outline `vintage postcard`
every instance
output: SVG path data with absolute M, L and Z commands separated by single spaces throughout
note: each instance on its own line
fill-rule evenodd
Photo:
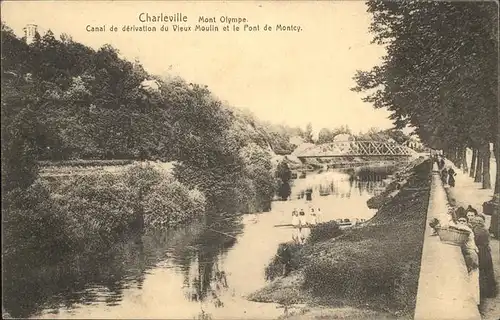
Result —
M 86 1 L 3 1 L 1 5 L 2 233 L 2 318 L 83 319 L 338 319 L 496 320 L 500 318 L 499 178 L 498 29 L 498 1 Z

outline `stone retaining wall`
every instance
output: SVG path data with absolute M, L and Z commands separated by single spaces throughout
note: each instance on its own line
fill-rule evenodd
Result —
M 435 164 L 432 171 L 432 177 L 426 227 L 423 248 L 415 314 L 415 320 L 443 320 L 447 319 L 460 320 L 466 320 L 481 319 L 476 303 L 473 296 L 464 259 L 460 247 L 442 243 L 437 236 L 433 236 L 433 229 L 427 224 L 435 217 L 443 224 L 447 223 L 452 217 L 448 214 L 448 203 L 445 191 Z

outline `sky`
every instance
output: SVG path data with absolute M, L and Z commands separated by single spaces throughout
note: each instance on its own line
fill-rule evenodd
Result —
M 2 1 L 1 19 L 21 37 L 27 23 L 37 24 L 42 34 L 50 28 L 56 36 L 66 32 L 75 40 L 96 49 L 107 43 L 116 47 L 125 58 L 131 61 L 138 59 L 149 73 L 160 75 L 178 75 L 190 82 L 207 85 L 214 95 L 236 107 L 249 109 L 260 119 L 304 128 L 310 122 L 316 134 L 322 127 L 333 128 L 347 124 L 354 132 L 365 131 L 372 126 L 384 129 L 393 127 L 386 110 L 375 110 L 371 104 L 362 102 L 363 94 L 349 91 L 355 84 L 352 78 L 358 69 L 367 70 L 380 63 L 385 51 L 382 47 L 369 43 L 374 36 L 368 32 L 371 18 L 363 1 L 307 2 L 269 2 L 235 1 L 222 2 L 146 1 Z M 144 23 L 139 21 L 139 13 L 172 15 L 177 13 L 187 17 L 187 22 L 180 25 L 195 27 L 200 16 L 216 18 L 220 32 L 173 32 L 171 23 L 157 22 Z M 239 24 L 240 31 L 223 31 L 224 23 L 220 23 L 220 16 L 248 19 L 246 23 Z M 125 32 L 120 29 L 126 25 L 138 27 L 146 25 L 157 27 L 157 32 Z M 277 24 L 299 26 L 301 31 L 275 31 Z M 86 32 L 87 25 L 96 27 L 106 25 L 106 32 Z M 243 31 L 244 24 L 261 26 L 259 31 Z M 159 31 L 162 25 L 170 26 L 169 32 Z M 272 31 L 263 31 L 264 24 L 273 27 Z M 118 32 L 108 31 L 112 25 L 118 27 Z

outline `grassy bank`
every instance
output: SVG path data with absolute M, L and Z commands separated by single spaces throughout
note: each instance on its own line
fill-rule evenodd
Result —
M 387 202 L 365 226 L 340 233 L 329 231 L 330 237 L 315 237 L 301 248 L 288 244 L 283 245 L 280 250 L 288 245 L 292 271 L 289 276 L 276 278 L 266 287 L 252 294 L 249 299 L 254 301 L 269 302 L 276 302 L 284 304 L 305 303 L 315 308 L 344 308 L 345 317 L 354 317 L 358 319 L 372 319 L 376 311 L 378 317 L 412 317 L 415 306 L 421 255 L 427 210 L 430 164 L 427 160 L 406 171 L 406 182 L 398 193 Z M 283 259 L 275 258 L 267 269 L 278 269 Z M 316 311 L 312 310 L 303 317 L 312 316 Z M 277 253 L 283 256 L 282 252 Z

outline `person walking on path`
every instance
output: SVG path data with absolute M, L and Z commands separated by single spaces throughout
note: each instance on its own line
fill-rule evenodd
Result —
M 312 192 L 313 192 L 312 188 L 308 188 L 306 191 L 305 196 L 306 194 L 306 201 L 312 201 Z
M 439 161 L 439 162 L 438 166 L 439 170 L 443 170 L 445 165 L 445 162 L 443 158 L 441 157 Z
M 469 232 L 468 240 L 463 244 L 461 248 L 467 268 L 468 272 L 468 280 L 470 287 L 471 292 L 476 303 L 478 306 L 480 303 L 480 298 L 479 275 L 479 266 L 478 249 L 475 243 L 473 230 L 468 226 L 467 222 L 471 223 L 471 221 L 468 221 L 464 218 L 459 218 L 456 228 L 462 230 Z
M 444 186 L 446 186 L 448 182 L 448 171 L 445 169 L 444 168 L 441 172 L 441 178 Z
M 456 175 L 455 171 L 450 167 L 448 170 L 448 183 L 450 187 L 454 187 L 455 185 L 455 178 L 454 178 Z
M 475 243 L 478 249 L 479 267 L 479 273 L 480 295 L 482 301 L 485 298 L 492 298 L 496 296 L 497 292 L 497 285 L 495 278 L 491 253 L 490 242 L 490 236 L 488 230 L 486 230 L 484 218 L 480 216 L 475 216 L 472 221 Z

